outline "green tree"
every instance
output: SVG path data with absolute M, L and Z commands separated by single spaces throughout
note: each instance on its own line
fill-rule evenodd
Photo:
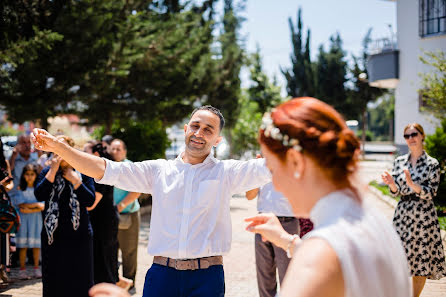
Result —
M 191 10 L 176 13 L 160 14 L 150 11 L 142 11 L 135 14 L 131 9 L 126 17 L 126 22 L 104 67 L 93 70 L 79 92 L 79 100 L 89 106 L 81 113 L 93 122 L 105 123 L 109 128 L 113 118 L 120 117 L 135 117 L 139 119 L 161 119 L 166 126 L 182 118 L 189 113 L 193 102 L 213 88 L 206 76 L 211 70 L 212 65 L 210 46 L 213 41 L 211 33 L 212 25 L 210 21 L 203 22 L 203 16 Z
M 446 213 L 446 120 L 444 117 L 441 122 L 441 126 L 436 128 L 435 134 L 426 136 L 425 144 L 425 148 L 429 155 L 435 158 L 439 161 L 441 169 L 440 185 L 439 186 L 437 196 L 434 200 L 435 204 L 443 207 L 443 213 Z
M 48 117 L 64 112 L 76 112 L 89 119 L 90 124 L 105 124 L 109 131 L 114 118 L 160 119 L 166 124 L 183 117 L 191 110 L 191 103 L 206 94 L 214 87 L 211 80 L 206 79 L 215 69 L 212 57 L 211 46 L 213 42 L 213 1 L 203 1 L 199 4 L 177 5 L 178 1 L 132 1 L 94 0 L 36 1 L 3 1 L 1 5 L 2 21 L 6 26 L 0 45 L 1 70 L 0 99 L 11 119 L 18 122 L 40 119 L 44 128 Z
M 240 111 L 239 100 L 241 93 L 240 71 L 245 62 L 242 42 L 239 31 L 243 18 L 237 14 L 243 9 L 244 1 L 238 2 L 236 8 L 232 0 L 224 0 L 224 6 L 223 29 L 219 39 L 219 51 L 216 56 L 218 57 L 215 66 L 215 74 L 208 76 L 213 79 L 214 89 L 210 91 L 207 97 L 206 103 L 210 104 L 221 110 L 225 117 L 227 129 L 225 131 L 225 135 L 229 144 L 232 154 L 233 144 L 231 130 L 234 126 L 237 120 Z
M 251 86 L 248 88 L 249 100 L 257 103 L 259 112 L 263 114 L 264 113 L 273 106 L 278 105 L 282 100 L 280 92 L 280 86 L 278 86 L 273 82 L 270 81 L 268 77 L 264 72 L 262 68 L 262 61 L 259 48 L 257 48 L 257 52 L 251 55 L 250 60 L 250 74 Z
M 263 113 L 259 111 L 259 106 L 257 102 L 249 99 L 249 95 L 245 92 L 243 92 L 239 99 L 238 103 L 240 107 L 240 114 L 235 125 L 231 130 L 233 142 L 232 147 L 232 153 L 234 156 L 241 157 L 247 152 L 254 152 L 259 151 L 259 145 L 257 139 L 258 133 L 262 118 Z
M 296 29 L 291 18 L 288 19 L 291 35 L 291 39 L 293 51 L 290 57 L 292 65 L 291 70 L 283 69 L 281 70 L 287 81 L 287 89 L 288 95 L 292 97 L 315 96 L 315 86 L 313 70 L 310 54 L 310 31 L 308 28 L 305 45 L 303 43 L 303 36 L 302 32 L 303 28 L 302 15 L 302 10 L 300 7 L 298 11 Z
M 231 131 L 233 142 L 233 154 L 239 157 L 243 156 L 247 152 L 254 152 L 259 151 L 259 145 L 257 140 L 259 127 L 264 113 L 273 107 L 281 103 L 283 99 L 280 94 L 280 87 L 270 80 L 263 70 L 261 57 L 259 48 L 257 52 L 251 55 L 250 60 L 250 76 L 251 86 L 243 92 L 239 99 L 238 103 L 240 107 L 240 114 L 235 125 Z
M 51 65 L 52 53 L 63 40 L 64 36 L 52 29 L 57 21 L 57 17 L 64 12 L 64 1 L 59 1 L 57 5 L 48 1 L 30 3 L 26 1 L 5 0 L 0 3 L 0 26 L 2 30 L 0 41 L 0 103 L 6 110 L 10 119 L 19 122 L 31 119 L 41 121 L 41 125 L 45 127 L 47 117 L 54 115 L 61 109 L 66 101 L 66 97 L 57 91 L 63 82 L 52 80 L 55 70 Z
M 350 111 L 350 107 L 347 103 L 347 93 L 346 89 L 347 75 L 347 65 L 345 53 L 342 47 L 342 40 L 338 32 L 337 34 L 330 37 L 330 43 L 329 50 L 325 51 L 322 45 L 319 48 L 319 53 L 315 68 L 316 70 L 316 97 L 331 105 L 340 112 L 347 118 Z
M 420 74 L 422 88 L 419 90 L 425 100 L 427 105 L 428 106 L 423 109 L 431 113 L 440 120 L 446 119 L 446 55 L 444 51 L 438 51 L 436 52 L 425 52 L 425 56 L 421 56 L 420 60 L 426 65 L 433 67 L 433 72 L 429 72 Z

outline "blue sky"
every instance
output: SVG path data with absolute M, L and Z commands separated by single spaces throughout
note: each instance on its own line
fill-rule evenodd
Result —
M 257 43 L 260 46 L 264 69 L 270 77 L 276 75 L 280 84 L 284 85 L 284 80 L 279 67 L 289 67 L 291 49 L 290 32 L 287 18 L 292 17 L 294 23 L 296 23 L 298 8 L 301 6 L 304 29 L 311 28 L 311 45 L 312 57 L 316 56 L 320 44 L 328 44 L 329 37 L 334 33 L 339 32 L 344 43 L 344 49 L 349 53 L 360 54 L 362 40 L 368 29 L 373 28 L 372 37 L 376 39 L 390 36 L 389 23 L 396 33 L 396 3 L 392 1 L 378 0 L 293 0 L 247 0 L 245 11 L 243 15 L 246 19 L 242 27 L 241 33 L 246 37 L 246 49 L 251 52 L 255 51 Z M 247 71 L 241 75 L 245 86 L 247 82 Z

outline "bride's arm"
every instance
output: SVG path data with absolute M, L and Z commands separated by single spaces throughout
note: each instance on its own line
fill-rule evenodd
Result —
M 286 272 L 285 278 L 281 287 L 280 297 L 317 297 L 321 296 L 328 297 L 343 297 L 345 293 L 344 281 L 340 262 L 333 248 L 327 242 L 322 239 L 316 238 L 311 238 L 301 242 L 296 248 L 295 252 Z

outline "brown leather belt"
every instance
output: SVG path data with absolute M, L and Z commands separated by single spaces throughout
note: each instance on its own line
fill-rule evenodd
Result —
M 187 270 L 206 269 L 211 266 L 218 265 L 223 265 L 223 256 L 202 257 L 204 258 L 190 259 L 184 260 L 174 259 L 166 257 L 160 256 L 154 256 L 153 263 L 173 268 L 177 270 Z

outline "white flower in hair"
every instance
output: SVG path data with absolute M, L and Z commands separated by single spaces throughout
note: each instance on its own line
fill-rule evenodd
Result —
M 283 134 L 278 127 L 275 126 L 273 121 L 271 117 L 271 113 L 267 112 L 268 113 L 265 113 L 262 119 L 261 129 L 264 131 L 264 135 L 269 138 L 271 138 L 275 140 L 281 141 L 282 145 L 286 147 L 291 147 L 297 151 L 302 151 L 302 147 L 299 144 L 299 140 L 294 138 L 290 138 L 287 134 Z

